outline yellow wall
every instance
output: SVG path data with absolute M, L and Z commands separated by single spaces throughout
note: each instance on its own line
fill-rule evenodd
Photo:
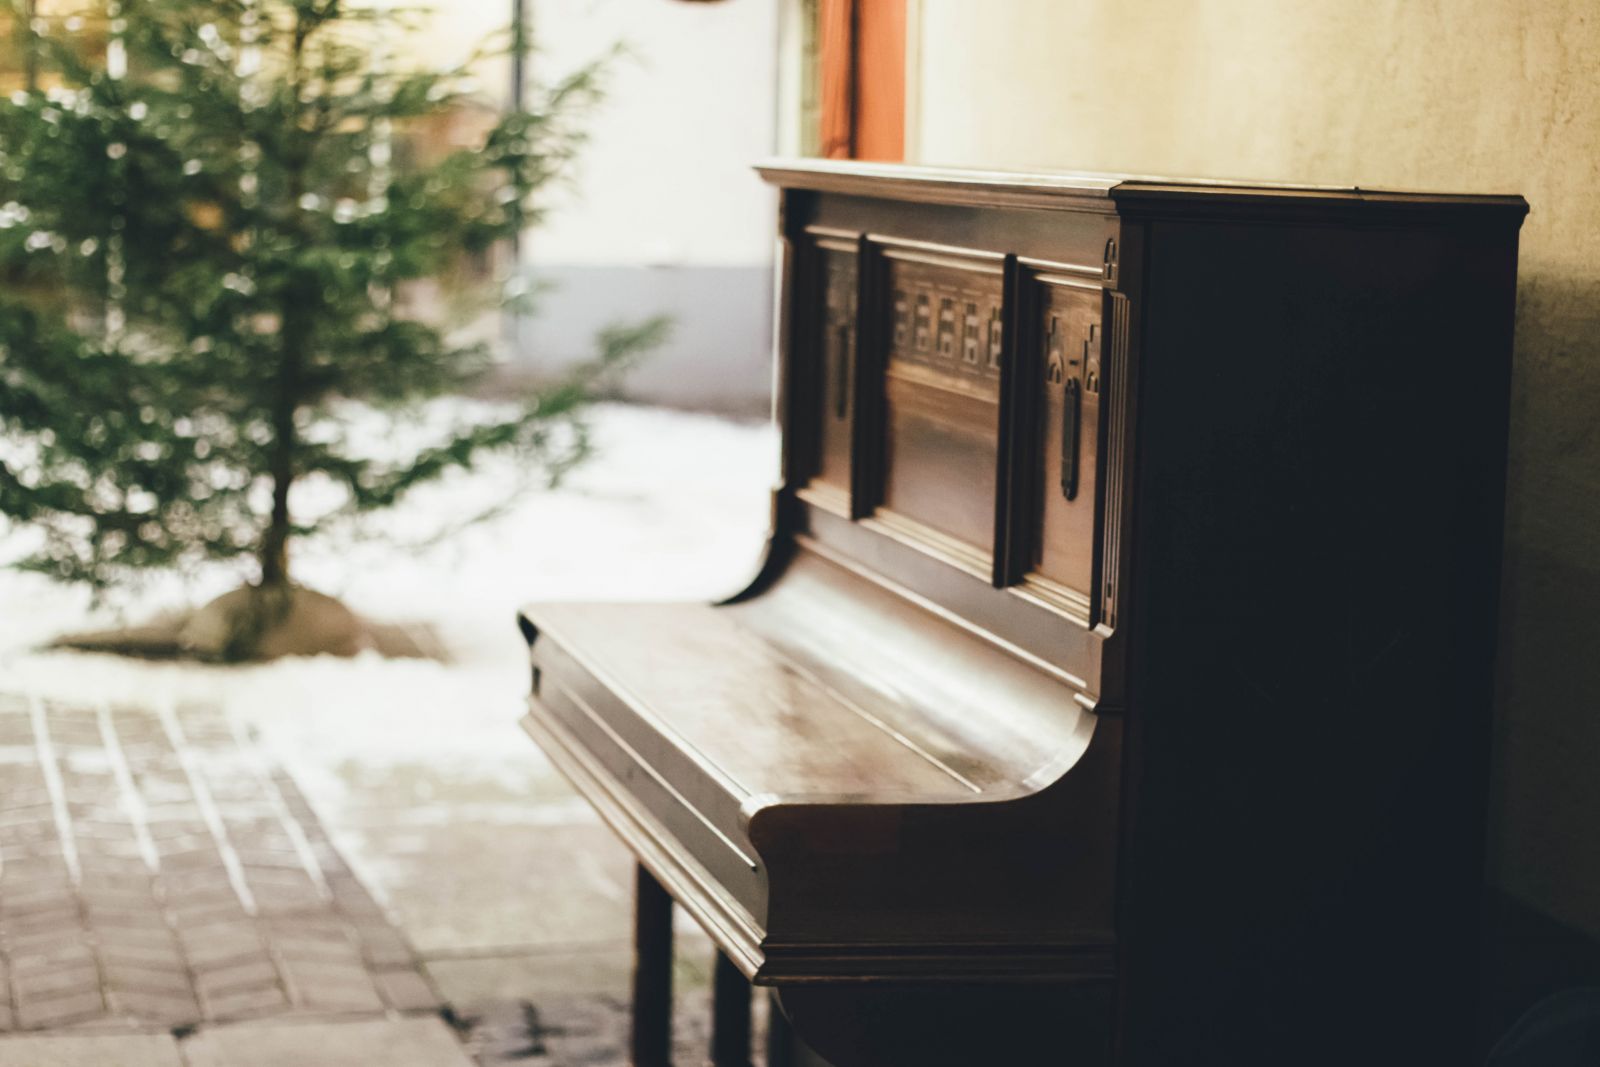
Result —
M 1524 194 L 1533 206 L 1522 237 L 1500 693 L 1491 838 L 1493 880 L 1543 911 L 1600 935 L 1600 3 L 1584 0 L 921 0 L 910 138 L 920 162 L 1050 168 Z

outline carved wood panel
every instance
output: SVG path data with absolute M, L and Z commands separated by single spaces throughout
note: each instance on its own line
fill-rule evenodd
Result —
M 1102 391 L 1102 293 L 1097 285 L 1050 274 L 1034 278 L 1037 339 L 1042 352 L 1037 362 L 1035 464 L 1031 510 L 1031 571 L 1026 580 L 1040 593 L 1079 613 L 1086 613 L 1094 588 L 1100 405 Z
M 882 505 L 888 512 L 960 542 L 982 556 L 993 555 L 1004 313 L 1001 268 L 996 260 L 891 249 L 885 252 L 886 307 L 890 317 L 884 375 L 885 418 Z
M 815 396 L 818 452 L 811 482 L 842 506 L 851 488 L 852 426 L 855 403 L 853 380 L 855 374 L 857 313 L 859 285 L 859 257 L 853 244 L 843 240 L 823 239 L 816 242 L 822 304 L 817 345 Z

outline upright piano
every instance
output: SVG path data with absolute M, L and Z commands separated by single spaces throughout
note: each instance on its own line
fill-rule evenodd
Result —
M 665 971 L 674 903 L 701 924 L 719 948 L 717 1065 L 745 1062 L 747 981 L 774 991 L 773 1061 L 848 1066 L 1450 1064 L 1470 1062 L 1500 553 L 1520 198 L 783 161 L 758 168 L 781 191 L 777 400 L 784 445 L 765 564 L 744 592 L 720 604 L 536 603 L 520 619 L 533 659 L 528 731 L 637 856 L 641 868 L 634 1062 L 665 1064 Z

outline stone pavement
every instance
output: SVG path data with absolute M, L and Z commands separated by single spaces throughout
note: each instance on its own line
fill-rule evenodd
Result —
M 68 706 L 0 694 L 0 1031 L 178 1032 L 233 1020 L 435 1011 L 440 1004 L 409 945 L 344 862 L 291 779 L 270 762 L 241 725 L 209 707 Z
M 370 1064 L 402 1067 L 620 1067 L 625 1063 L 627 951 L 580 944 L 563 951 L 462 948 L 438 951 L 431 970 L 353 873 L 289 775 L 272 761 L 244 723 L 209 704 L 83 706 L 0 693 L 0 1067 L 343 1067 Z M 709 943 L 687 929 L 678 969 L 677 1053 L 680 1063 L 702 1063 L 709 1034 Z M 474 866 L 478 877 L 524 882 L 479 860 L 447 853 L 448 862 Z M 547 868 L 571 865 L 563 850 L 543 852 Z M 573 886 L 562 884 L 545 895 L 568 897 Z

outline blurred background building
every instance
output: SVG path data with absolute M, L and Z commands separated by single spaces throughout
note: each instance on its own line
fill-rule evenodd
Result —
M 667 314 L 675 323 L 671 340 L 630 374 L 621 388 L 626 400 L 744 415 L 762 415 L 769 407 L 774 198 L 750 167 L 759 158 L 800 149 L 797 114 L 780 123 L 780 60 L 802 30 L 804 5 L 781 0 L 640 3 L 635 0 L 470 0 L 435 11 L 428 36 L 434 59 L 470 56 L 476 45 L 520 16 L 532 45 L 523 73 L 529 80 L 550 81 L 619 47 L 609 69 L 607 98 L 588 126 L 589 141 L 565 191 L 549 204 L 550 218 L 527 236 L 520 253 L 531 283 L 542 293 L 537 312 L 512 327 L 508 373 L 542 375 L 590 356 L 596 332 L 615 321 Z M 516 75 L 508 64 L 483 64 L 484 83 L 508 92 Z

